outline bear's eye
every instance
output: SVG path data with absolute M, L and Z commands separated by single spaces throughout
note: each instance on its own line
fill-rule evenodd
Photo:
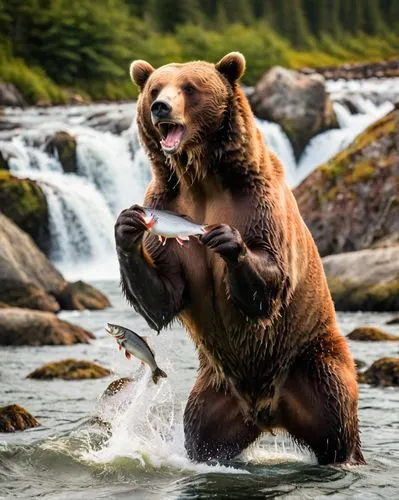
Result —
M 159 89 L 157 88 L 152 88 L 150 92 L 152 99 L 154 99 L 158 96 L 159 92 Z
M 194 86 L 190 84 L 185 84 L 182 89 L 184 93 L 188 94 L 189 95 L 194 93 L 196 89 L 195 88 Z

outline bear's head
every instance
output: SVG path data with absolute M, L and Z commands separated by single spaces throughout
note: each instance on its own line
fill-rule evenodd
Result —
M 199 61 L 182 64 L 170 64 L 154 69 L 147 61 L 137 60 L 131 64 L 130 72 L 132 80 L 140 89 L 137 111 L 137 118 L 141 137 L 152 158 L 160 152 L 174 163 L 180 158 L 186 158 L 185 163 L 194 157 L 201 158 L 201 151 L 211 144 L 210 138 L 216 134 L 223 126 L 229 109 L 238 87 L 237 82 L 245 70 L 245 60 L 243 55 L 237 52 L 232 52 L 223 57 L 217 64 Z

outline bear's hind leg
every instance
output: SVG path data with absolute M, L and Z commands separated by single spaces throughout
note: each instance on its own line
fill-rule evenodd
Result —
M 189 397 L 184 414 L 185 447 L 190 458 L 197 461 L 233 459 L 258 438 L 261 432 L 258 426 L 251 422 L 245 420 L 237 398 L 233 395 L 223 390 L 218 391 L 211 387 L 201 388 L 200 376 Z
M 355 370 L 344 338 L 338 333 L 318 340 L 297 359 L 291 370 L 283 390 L 279 406 L 280 413 L 283 425 L 297 442 L 310 448 L 315 454 L 319 463 L 323 465 L 340 463 L 361 464 L 365 463 L 361 450 L 358 426 L 358 417 L 357 410 L 358 394 Z

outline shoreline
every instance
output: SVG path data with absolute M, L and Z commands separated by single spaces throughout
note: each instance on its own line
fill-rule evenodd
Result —
M 338 66 L 332 66 L 309 68 L 302 68 L 297 71 L 307 75 L 320 74 L 327 80 L 366 80 L 375 78 L 380 79 L 399 78 L 399 57 L 398 59 L 376 62 L 345 64 Z

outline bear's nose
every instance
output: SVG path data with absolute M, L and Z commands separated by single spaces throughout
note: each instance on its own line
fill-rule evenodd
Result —
M 169 114 L 171 112 L 172 108 L 166 101 L 160 100 L 155 100 L 151 107 L 151 112 L 155 117 L 160 118 L 166 118 Z

